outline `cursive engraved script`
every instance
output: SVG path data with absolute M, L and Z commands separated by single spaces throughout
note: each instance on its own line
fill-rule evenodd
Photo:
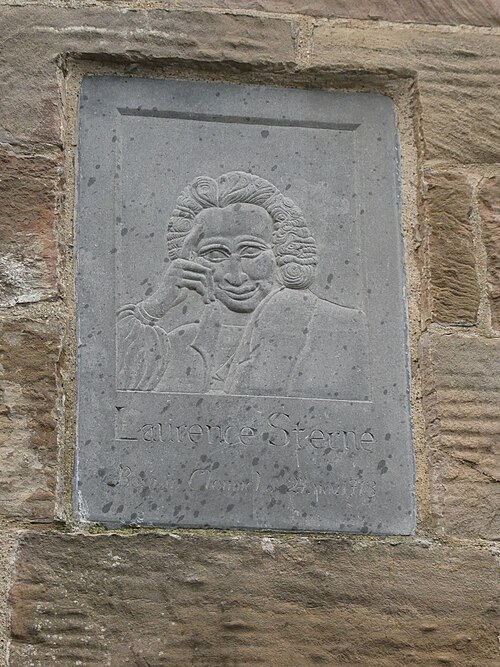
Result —
M 279 484 L 262 484 L 259 472 L 253 472 L 252 477 L 242 480 L 230 480 L 222 478 L 208 468 L 197 468 L 191 474 L 189 480 L 189 487 L 196 491 L 212 491 L 229 493 L 244 492 L 257 492 L 261 491 L 270 494 L 274 493 L 283 495 L 288 493 L 302 495 L 323 496 L 364 497 L 369 499 L 375 495 L 376 481 L 366 482 L 360 479 L 350 479 L 333 482 L 313 482 L 298 474 L 293 475 L 285 481 L 281 480 Z
M 365 481 L 359 477 L 329 481 L 319 481 L 309 479 L 297 471 L 285 478 L 274 482 L 263 482 L 259 471 L 255 470 L 249 473 L 247 477 L 229 479 L 208 466 L 195 468 L 189 475 L 187 485 L 193 491 L 202 492 L 206 491 L 231 495 L 235 494 L 256 493 L 274 494 L 278 496 L 286 494 L 292 494 L 300 496 L 312 496 L 317 502 L 320 496 L 351 498 L 364 498 L 368 501 L 375 496 L 376 481 L 372 480 Z M 106 481 L 108 485 L 126 487 L 131 485 L 147 489 L 148 493 L 168 494 L 176 487 L 168 475 L 160 479 L 154 476 L 142 477 L 133 473 L 130 467 L 120 466 L 115 475 L 110 475 Z

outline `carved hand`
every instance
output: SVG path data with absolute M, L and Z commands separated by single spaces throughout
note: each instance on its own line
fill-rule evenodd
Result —
M 190 290 L 197 292 L 206 304 L 214 300 L 213 291 L 212 269 L 204 266 L 188 258 L 192 256 L 192 238 L 187 238 L 182 250 L 182 256 L 172 261 L 169 265 L 158 289 L 143 302 L 144 309 L 151 317 L 159 319 L 169 310 L 184 300 Z

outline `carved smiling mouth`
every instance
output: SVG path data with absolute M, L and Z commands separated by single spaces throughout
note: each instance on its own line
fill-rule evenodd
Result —
M 249 299 L 256 293 L 258 289 L 258 285 L 246 285 L 244 284 L 240 286 L 224 287 L 219 287 L 221 290 L 233 299 L 237 301 L 243 301 Z

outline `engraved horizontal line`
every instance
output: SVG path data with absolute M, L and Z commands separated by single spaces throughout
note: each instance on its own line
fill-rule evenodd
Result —
M 154 117 L 161 118 L 223 123 L 243 124 L 285 127 L 298 127 L 316 129 L 355 131 L 360 125 L 360 123 L 339 123 L 319 121 L 308 121 L 281 119 L 262 117 L 238 116 L 192 112 L 163 111 L 152 109 L 126 108 L 119 107 L 118 112 L 124 116 Z
M 481 439 L 481 440 L 485 439 L 490 443 L 492 435 L 497 435 L 498 431 L 497 430 L 491 431 L 489 430 L 480 432 L 476 429 L 456 428 L 458 429 L 444 429 L 440 430 L 441 436 L 451 436 L 456 437 L 457 435 L 470 437 L 471 438 Z
M 473 432 L 468 434 L 467 435 L 467 445 L 461 444 L 460 446 L 461 450 L 477 452 L 478 447 L 480 447 L 487 452 L 493 453 L 493 447 L 495 443 L 491 433 L 481 433 Z M 450 449 L 456 449 L 456 438 L 460 435 L 465 435 L 464 431 L 450 430 L 446 430 L 444 431 L 440 431 L 439 436 L 442 440 L 443 450 L 449 452 Z
M 475 401 L 474 396 L 476 393 L 481 394 L 490 394 L 494 396 L 498 390 L 499 386 L 494 384 L 481 387 L 477 386 L 473 388 L 469 385 L 466 384 L 467 380 L 470 376 L 470 373 L 466 376 L 460 376 L 464 383 L 462 384 L 458 384 L 444 383 L 436 385 L 436 389 L 440 392 L 465 392 L 468 396 L 469 394 L 474 398 L 470 399 Z M 480 377 L 487 379 L 485 375 Z
M 443 390 L 439 389 L 440 401 L 449 404 L 469 404 L 476 405 L 478 400 L 485 404 L 489 405 L 489 397 L 476 396 L 475 393 L 485 393 L 483 392 L 475 392 L 467 387 L 463 389 L 445 389 Z M 491 392 L 492 398 L 494 398 L 496 394 L 496 390 L 490 390 Z
M 477 411 L 473 415 L 452 413 L 449 409 L 443 411 L 441 418 L 441 422 L 448 420 L 454 423 L 469 422 L 477 423 L 482 422 L 487 422 L 500 423 L 500 415 L 496 414 L 490 414 L 486 411 L 482 412 Z
M 319 401 L 345 403 L 351 403 L 364 404 L 368 405 L 373 404 L 371 400 L 366 401 L 353 399 L 337 399 L 314 397 L 285 396 L 281 395 L 265 395 L 225 394 L 208 393 L 190 392 L 172 392 L 162 391 L 140 390 L 130 390 L 116 389 L 117 393 L 130 393 L 145 394 L 168 395 L 174 396 L 178 395 L 185 396 L 197 396 L 223 398 L 245 398 L 254 399 L 265 398 L 294 400 L 311 401 Z

